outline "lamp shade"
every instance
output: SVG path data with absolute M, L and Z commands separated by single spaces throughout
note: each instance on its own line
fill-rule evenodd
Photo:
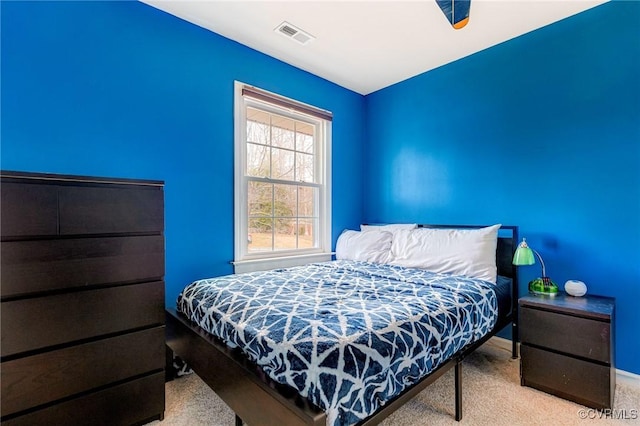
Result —
M 531 248 L 529 248 L 526 242 L 526 239 L 523 238 L 523 240 L 518 246 L 514 254 L 513 260 L 512 264 L 520 266 L 525 265 L 531 265 L 535 263 L 534 253 Z

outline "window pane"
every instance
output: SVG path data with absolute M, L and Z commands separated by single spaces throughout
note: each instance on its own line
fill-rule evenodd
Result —
M 272 148 L 271 163 L 272 177 L 273 179 L 294 180 L 294 152 L 292 151 Z
M 308 153 L 313 153 L 314 137 L 314 126 L 306 123 L 298 122 L 296 124 L 296 150 Z
M 267 216 L 271 217 L 273 214 L 273 185 L 269 183 L 257 182 L 249 182 L 248 189 L 248 213 L 250 217 L 259 216 Z
M 298 248 L 310 248 L 315 247 L 314 240 L 315 235 L 315 231 L 317 228 L 317 219 L 299 219 L 297 228 L 298 240 Z
M 268 145 L 270 137 L 269 131 L 270 127 L 270 114 L 251 108 L 247 108 L 247 141 L 250 142 Z
M 306 154 L 302 153 L 296 153 L 296 180 L 302 182 L 315 182 L 314 177 L 314 159 L 313 155 Z
M 294 120 L 276 115 L 272 115 L 271 121 L 272 129 L 272 146 L 277 147 L 284 148 L 292 150 L 295 149 L 294 142 L 295 144 L 294 138 L 295 122 Z
M 298 217 L 311 217 L 316 216 L 316 202 L 319 190 L 318 188 L 304 187 L 298 187 Z
M 273 218 L 250 218 L 248 225 L 248 233 L 247 237 L 248 241 L 248 252 L 272 251 L 273 243 L 273 237 L 272 233 L 273 225 Z
M 274 185 L 274 196 L 275 200 L 274 209 L 274 216 L 279 217 L 291 218 L 296 216 L 297 201 L 296 186 L 292 185 Z
M 251 143 L 247 143 L 247 168 L 246 173 L 248 176 L 265 177 L 270 177 L 270 159 L 269 155 L 270 151 L 269 147 L 262 145 L 258 145 Z
M 296 235 L 296 219 L 286 218 L 275 218 L 276 230 L 274 237 L 275 250 L 293 249 L 297 248 Z

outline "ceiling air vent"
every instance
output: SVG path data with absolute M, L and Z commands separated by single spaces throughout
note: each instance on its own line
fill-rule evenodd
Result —
M 315 37 L 300 29 L 287 22 L 283 22 L 277 27 L 276 27 L 275 31 L 283 35 L 296 41 L 301 44 L 305 45 L 309 42 L 315 39 Z

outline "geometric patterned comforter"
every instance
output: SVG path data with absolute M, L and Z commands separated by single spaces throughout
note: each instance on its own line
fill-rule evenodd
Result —
M 328 425 L 349 425 L 364 419 L 406 388 L 436 368 L 462 347 L 479 339 L 492 329 L 497 319 L 497 300 L 493 284 L 480 280 L 391 265 L 340 260 L 284 269 L 226 276 L 196 281 L 185 288 L 178 299 L 178 310 L 231 347 L 239 347 L 275 381 L 291 386 L 327 413 Z

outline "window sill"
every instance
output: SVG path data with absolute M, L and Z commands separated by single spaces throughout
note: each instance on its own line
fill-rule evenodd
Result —
M 268 270 L 279 268 L 284 268 L 304 265 L 309 263 L 329 261 L 332 260 L 333 253 L 329 252 L 330 253 L 318 253 L 268 258 L 252 259 L 248 260 L 236 261 L 230 262 L 234 265 L 234 274 Z

